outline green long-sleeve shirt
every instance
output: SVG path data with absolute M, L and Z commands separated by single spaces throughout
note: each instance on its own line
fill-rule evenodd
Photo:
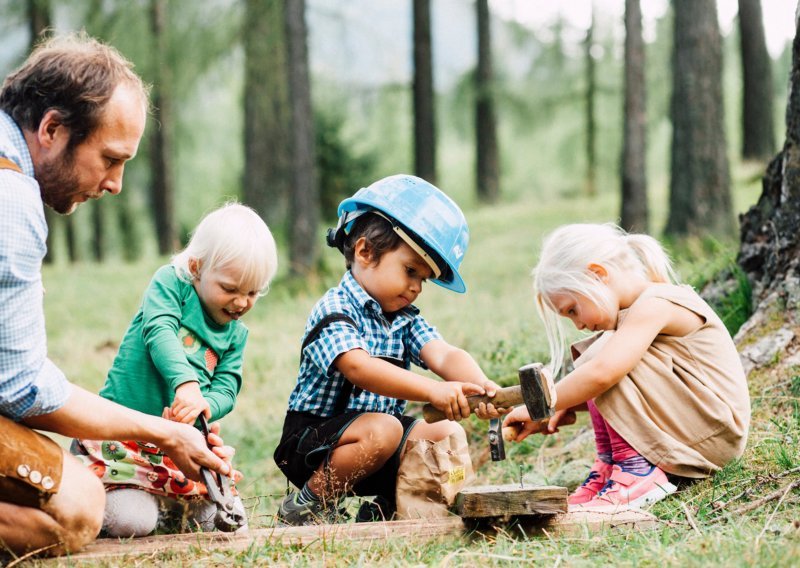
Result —
M 248 333 L 247 327 L 235 320 L 223 325 L 217 324 L 203 309 L 198 296 L 191 283 L 179 278 L 173 266 L 167 265 L 157 271 L 145 292 L 141 306 L 126 333 L 100 395 L 123 405 L 151 415 L 161 415 L 164 407 L 171 406 L 176 388 L 187 381 L 197 381 L 204 397 L 209 403 L 213 420 L 220 419 L 232 410 L 242 382 L 243 352 Z

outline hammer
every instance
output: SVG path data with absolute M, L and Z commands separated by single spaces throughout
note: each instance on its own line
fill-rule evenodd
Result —
M 555 390 L 553 382 L 542 371 L 543 367 L 542 363 L 531 363 L 521 367 L 518 371 L 520 385 L 499 389 L 492 398 L 485 395 L 475 395 L 467 397 L 470 410 L 474 411 L 481 403 L 492 404 L 499 409 L 506 409 L 524 403 L 533 421 L 547 422 L 554 413 L 555 399 Z M 517 432 L 511 427 L 501 428 L 501 419 L 491 419 L 489 429 L 488 436 L 492 461 L 500 461 L 505 459 L 504 438 L 510 440 L 516 438 Z M 444 414 L 429 403 L 423 406 L 423 415 L 427 423 L 437 422 L 446 418 Z

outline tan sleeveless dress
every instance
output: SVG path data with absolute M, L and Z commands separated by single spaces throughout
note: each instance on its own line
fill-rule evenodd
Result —
M 602 416 L 631 446 L 647 459 L 668 473 L 693 478 L 707 477 L 730 461 L 742 455 L 746 442 L 750 419 L 750 402 L 745 373 L 733 342 L 723 323 L 706 302 L 689 286 L 658 284 L 648 288 L 640 297 L 659 297 L 690 310 L 700 316 L 706 323 L 683 338 L 659 334 L 641 361 L 616 385 L 596 398 L 595 403 Z M 594 357 L 614 332 L 606 331 L 572 345 L 572 353 L 576 368 Z M 619 317 L 618 326 L 623 320 L 628 310 L 622 310 Z

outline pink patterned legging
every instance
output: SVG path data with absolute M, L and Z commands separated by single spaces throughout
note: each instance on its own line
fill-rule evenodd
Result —
M 622 461 L 639 455 L 639 453 L 624 440 L 601 415 L 593 400 L 588 400 L 587 405 L 591 418 L 594 431 L 597 450 L 598 454 L 605 453 L 610 453 L 614 463 L 619 463 Z

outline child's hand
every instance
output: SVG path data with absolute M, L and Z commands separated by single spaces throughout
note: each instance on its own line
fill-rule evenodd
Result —
M 468 383 L 453 381 L 435 381 L 431 390 L 430 397 L 430 403 L 436 408 L 443 412 L 448 420 L 460 420 L 469 416 L 471 412 L 466 397 L 472 395 L 484 393 L 484 389 L 480 386 L 472 383 Z
M 559 431 L 558 427 L 564 425 L 570 425 L 575 423 L 577 418 L 574 409 L 564 409 L 555 412 L 548 422 L 546 427 L 541 430 L 543 434 L 547 435 L 556 433 Z
M 483 420 L 487 420 L 500 417 L 511 412 L 512 408 L 497 408 L 491 403 L 485 403 L 481 402 L 475 409 L 474 411 L 477 417 Z M 487 379 L 483 385 L 487 397 L 493 397 L 497 392 L 497 390 L 501 387 L 492 381 Z
M 543 425 L 541 421 L 531 421 L 527 408 L 523 405 L 514 408 L 506 417 L 502 426 L 512 428 L 519 431 L 513 441 L 520 442 L 532 434 L 540 431 Z
M 199 385 L 196 381 L 190 381 L 180 385 L 176 390 L 175 398 L 170 408 L 171 414 L 171 420 L 189 424 L 193 424 L 199 415 L 202 413 L 208 418 L 210 418 L 210 405 L 204 398 L 201 393 Z

